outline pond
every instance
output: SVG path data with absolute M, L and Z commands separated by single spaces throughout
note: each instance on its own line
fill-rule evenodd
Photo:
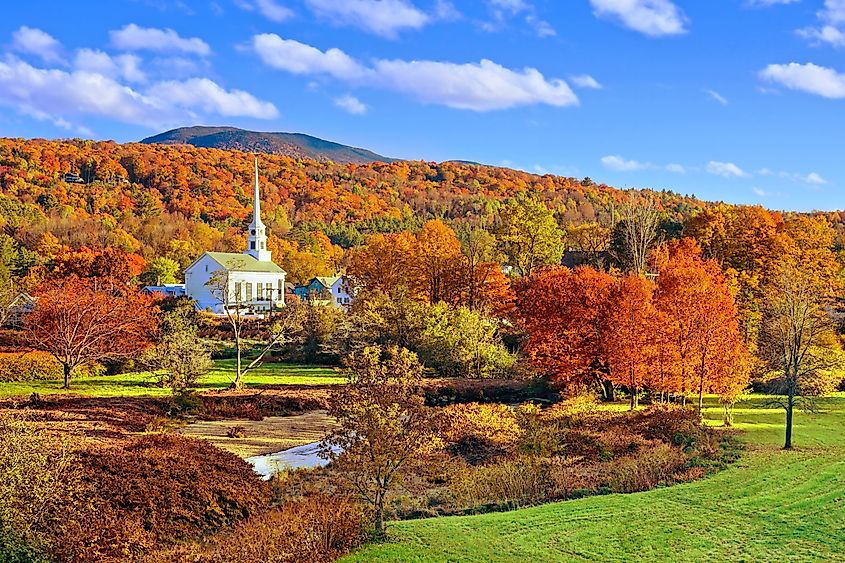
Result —
M 319 456 L 321 442 L 318 441 L 269 454 L 250 457 L 245 459 L 264 480 L 269 480 L 274 473 L 287 469 L 314 468 L 327 466 L 329 461 Z M 332 447 L 333 453 L 340 453 L 340 448 Z

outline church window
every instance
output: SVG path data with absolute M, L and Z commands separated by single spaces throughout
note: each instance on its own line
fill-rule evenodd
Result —
M 246 293 L 246 301 L 252 301 L 253 297 L 253 286 L 251 282 L 247 282 L 245 283 Z
M 257 283 L 257 300 L 264 300 L 264 287 L 261 283 Z
M 250 241 L 250 249 L 255 251 L 256 245 L 255 241 Z
M 254 229 L 251 230 L 251 235 L 255 236 L 254 235 L 256 234 L 256 230 Z
M 243 299 L 242 288 L 242 283 L 240 282 L 235 282 L 235 287 L 234 291 L 236 300 L 239 301 Z
M 265 286 L 265 295 L 267 300 L 272 300 L 273 298 L 273 287 L 272 283 L 266 283 Z

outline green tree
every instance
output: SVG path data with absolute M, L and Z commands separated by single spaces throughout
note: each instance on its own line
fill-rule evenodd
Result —
M 158 257 L 148 262 L 139 279 L 146 285 L 154 285 L 173 284 L 178 283 L 178 279 L 180 270 L 180 265 L 177 261 L 167 257 Z
M 562 232 L 558 226 L 553 214 L 543 202 L 526 196 L 522 196 L 502 207 L 500 214 L 500 223 L 497 233 L 500 247 L 510 263 L 520 275 L 529 276 L 534 269 L 540 266 L 560 263 L 563 251 Z
M 508 352 L 498 336 L 496 323 L 481 314 L 466 307 L 453 308 L 445 304 L 439 304 L 429 308 L 426 317 L 426 325 L 421 335 L 418 349 L 424 363 L 444 375 L 450 376 L 478 378 L 500 376 L 513 366 L 515 362 L 514 356 Z

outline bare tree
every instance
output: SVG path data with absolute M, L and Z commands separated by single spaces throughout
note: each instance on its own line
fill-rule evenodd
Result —
M 617 257 L 627 270 L 640 274 L 645 273 L 648 256 L 651 250 L 658 241 L 658 228 L 660 224 L 660 213 L 653 198 L 639 196 L 621 208 L 621 219 L 617 227 Z
M 247 319 L 244 314 L 247 310 L 248 304 L 244 302 L 240 283 L 233 282 L 228 270 L 217 270 L 212 275 L 206 285 L 213 296 L 220 302 L 227 320 L 232 328 L 234 341 L 236 349 L 236 375 L 231 387 L 238 389 L 242 388 L 244 375 L 253 368 L 261 364 L 266 354 L 276 346 L 285 344 L 291 336 L 300 330 L 304 319 L 301 308 L 295 309 L 296 314 L 287 314 L 273 317 L 271 311 L 269 327 L 266 338 L 261 340 L 261 347 L 257 356 L 244 368 L 243 363 L 244 327 Z
M 795 407 L 806 408 L 813 406 L 799 397 L 801 381 L 833 366 L 838 363 L 836 352 L 839 348 L 833 324 L 825 309 L 826 298 L 813 273 L 792 260 L 783 260 L 765 288 L 762 302 L 763 318 L 759 336 L 759 353 L 771 369 L 783 372 L 785 397 L 774 402 L 786 410 L 785 450 L 792 447 L 793 412 Z

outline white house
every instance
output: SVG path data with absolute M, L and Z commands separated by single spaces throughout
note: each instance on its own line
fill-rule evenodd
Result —
M 261 219 L 259 189 L 258 164 L 256 159 L 255 170 L 253 219 L 248 229 L 247 250 L 243 253 L 205 252 L 185 270 L 185 291 L 188 297 L 196 301 L 198 308 L 220 314 L 225 313 L 225 308 L 254 312 L 269 311 L 284 305 L 286 271 L 271 261 L 271 253 L 267 248 L 266 228 Z

